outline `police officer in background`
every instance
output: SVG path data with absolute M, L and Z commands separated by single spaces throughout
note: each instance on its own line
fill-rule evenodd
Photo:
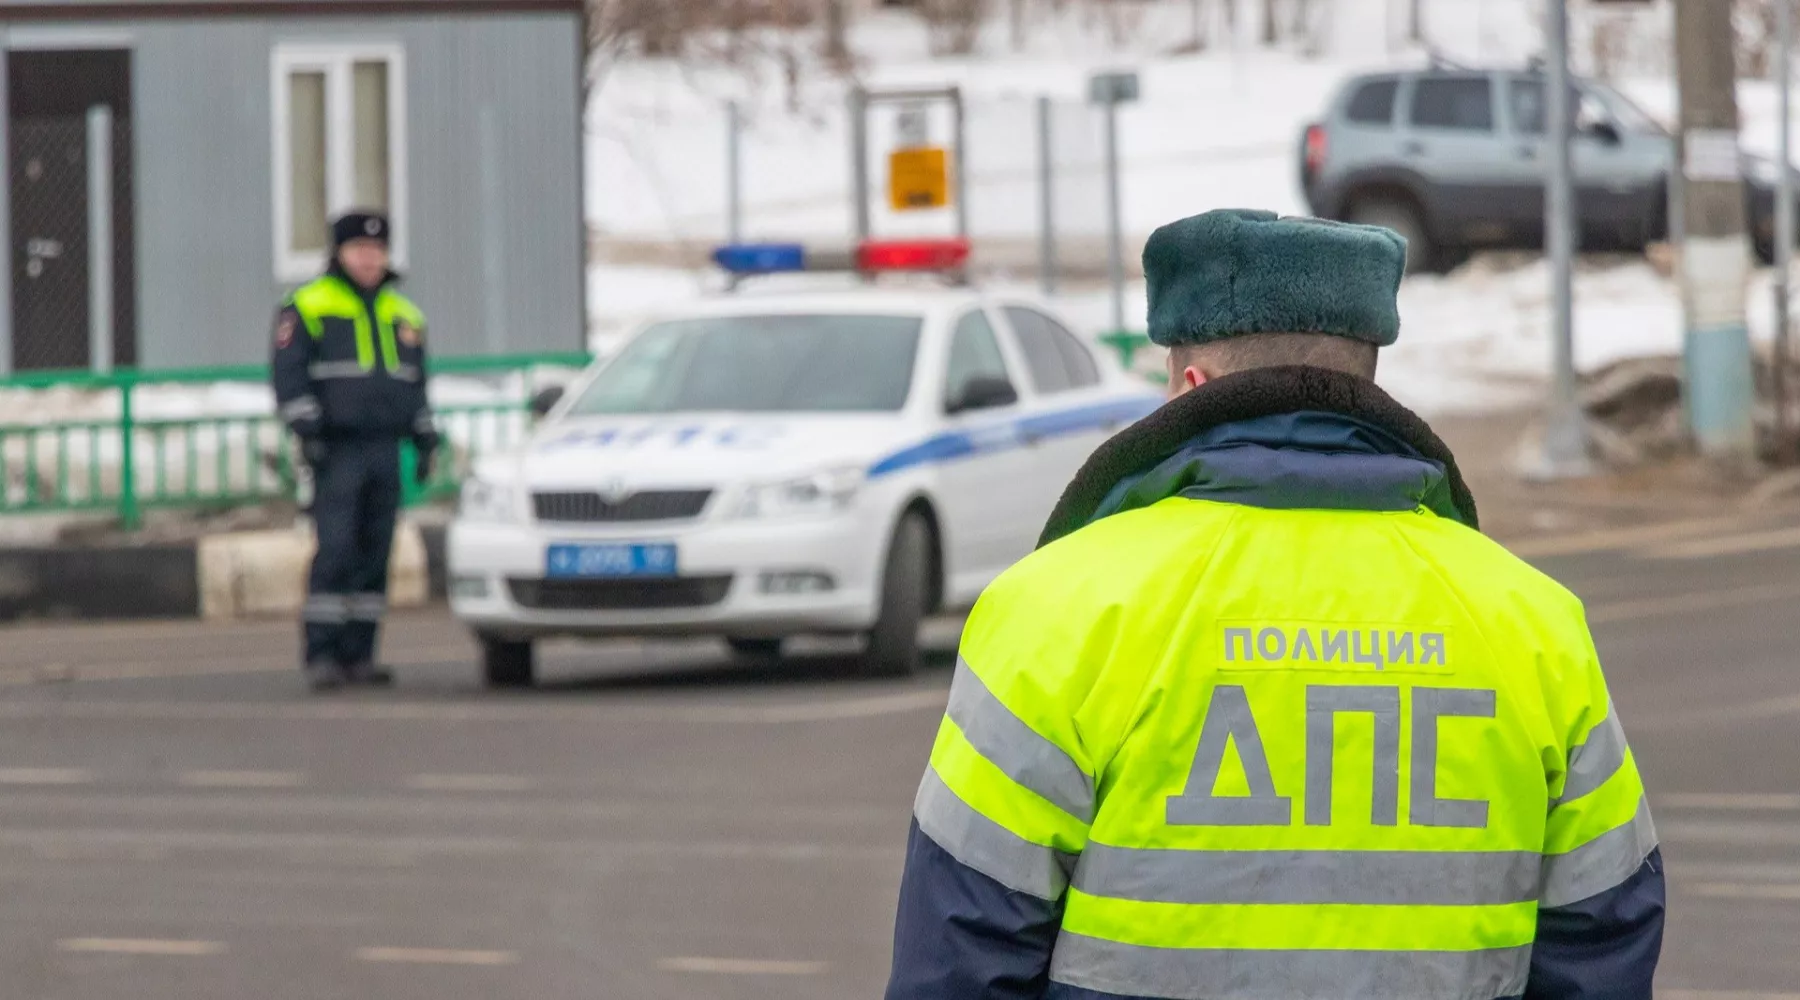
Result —
M 887 1000 L 1182 998 L 1186 1000 L 1649 1000 L 1664 924 L 1663 867 L 1642 787 L 1577 598 L 1479 533 L 1475 504 L 1442 440 L 1373 383 L 1378 348 L 1395 342 L 1405 241 L 1387 230 L 1227 210 L 1177 222 L 1154 233 L 1144 250 L 1151 340 L 1171 348 L 1171 402 L 1099 449 L 1065 492 L 1037 550 L 988 588 L 967 622 L 948 708 L 914 807 Z
M 318 537 L 303 617 L 304 671 L 315 692 L 351 685 L 390 686 L 393 672 L 375 662 L 377 628 L 385 610 L 389 556 L 401 496 L 400 441 L 410 438 L 419 454 L 415 474 L 420 483 L 429 478 L 438 441 L 427 401 L 423 313 L 395 288 L 400 278 L 389 269 L 389 221 L 379 213 L 351 212 L 332 225 L 333 256 L 325 274 L 292 292 L 277 313 L 272 373 L 279 414 L 299 440 L 301 454 L 311 470 L 314 486 L 311 512 Z

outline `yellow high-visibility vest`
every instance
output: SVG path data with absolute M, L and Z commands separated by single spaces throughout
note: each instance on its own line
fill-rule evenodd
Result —
M 1657 844 L 1638 772 L 1614 712 L 1578 599 L 1477 532 L 1424 510 L 1395 513 L 1265 509 L 1176 497 L 1101 520 L 1028 556 L 986 591 L 967 624 L 956 679 L 914 812 L 922 830 L 961 862 L 1020 892 L 1065 902 L 1050 978 L 1107 994 L 1165 997 L 1493 998 L 1523 993 L 1539 907 L 1571 904 L 1617 885 L 1634 873 Z

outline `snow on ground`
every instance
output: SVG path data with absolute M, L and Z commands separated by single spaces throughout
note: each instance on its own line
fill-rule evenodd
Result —
M 1044 94 L 1056 101 L 1057 223 L 1073 252 L 1093 253 L 1105 223 L 1099 116 L 1083 102 L 1087 76 L 1100 69 L 1138 68 L 1144 99 L 1120 111 L 1123 212 L 1130 253 L 1157 224 L 1212 208 L 1245 205 L 1301 213 L 1295 162 L 1297 136 L 1349 74 L 1423 60 L 1398 39 L 1397 6 L 1382 0 L 1341 0 L 1321 53 L 1309 56 L 1254 45 L 1255 18 L 1243 18 L 1237 42 L 1222 39 L 1200 54 L 1167 54 L 1189 38 L 1187 2 L 1148 4 L 1131 42 L 1109 45 L 1103 25 L 1070 17 L 1033 26 L 1026 50 L 1012 53 L 1000 24 L 991 25 L 977 58 L 929 58 L 922 29 L 909 14 L 878 14 L 862 20 L 852 40 L 864 84 L 874 87 L 956 84 L 969 99 L 967 174 L 971 228 L 978 243 L 1030 238 L 1036 227 L 1034 100 Z M 809 71 L 791 109 L 781 82 L 741 71 L 647 61 L 614 66 L 589 110 L 588 214 L 601 239 L 676 240 L 707 247 L 725 238 L 725 99 L 737 99 L 748 109 L 742 144 L 746 237 L 843 243 L 853 226 L 844 84 Z M 1402 289 L 1403 339 L 1385 358 L 1383 381 L 1405 400 L 1430 413 L 1529 403 L 1549 371 L 1549 281 L 1543 263 L 1507 267 L 1480 260 L 1450 276 L 1411 278 Z M 1642 261 L 1586 262 L 1576 281 L 1577 362 L 1584 371 L 1627 356 L 1678 353 L 1682 339 L 1677 289 Z M 1520 65 L 1542 45 L 1534 0 L 1426 0 L 1426 26 L 1435 48 L 1472 65 Z M 713 276 L 673 270 L 601 266 L 589 280 L 597 346 L 609 346 L 646 310 L 700 295 Z M 1775 148 L 1776 110 L 1772 85 L 1750 81 L 1739 85 L 1745 147 L 1764 154 Z M 1629 77 L 1620 88 L 1662 121 L 1673 118 L 1674 87 L 1668 78 Z M 946 233 L 951 225 L 947 212 L 896 216 L 877 203 L 872 217 L 876 233 Z M 1058 303 L 1080 326 L 1097 331 L 1111 325 L 1104 291 L 1061 295 Z M 880 185 L 893 112 L 884 110 L 871 120 L 872 175 Z M 1750 289 L 1751 325 L 1760 339 L 1770 325 L 1766 272 Z M 1666 30 L 1667 11 L 1657 7 L 1645 19 L 1650 50 Z M 1142 285 L 1128 292 L 1127 321 L 1142 323 Z M 1584 7 L 1575 10 L 1578 64 L 1586 62 Z M 932 120 L 936 137 L 948 136 L 947 116 Z

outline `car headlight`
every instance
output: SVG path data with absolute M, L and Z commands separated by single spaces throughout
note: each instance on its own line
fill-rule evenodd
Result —
M 831 468 L 807 475 L 783 480 L 752 485 L 746 489 L 733 509 L 734 516 L 742 518 L 769 518 L 826 514 L 847 507 L 866 478 L 862 465 Z
M 468 520 L 501 523 L 509 523 L 515 521 L 519 515 L 515 489 L 509 484 L 471 477 L 463 484 L 459 499 L 458 515 Z

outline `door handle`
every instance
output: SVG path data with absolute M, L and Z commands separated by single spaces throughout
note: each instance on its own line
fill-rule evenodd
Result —
M 1518 148 L 1518 154 L 1522 159 L 1531 160 L 1535 160 L 1538 156 L 1538 152 L 1536 148 L 1531 146 L 1522 146 Z
M 1402 143 L 1401 152 L 1407 156 L 1421 156 L 1425 154 L 1426 150 L 1423 143 L 1415 140 Z

